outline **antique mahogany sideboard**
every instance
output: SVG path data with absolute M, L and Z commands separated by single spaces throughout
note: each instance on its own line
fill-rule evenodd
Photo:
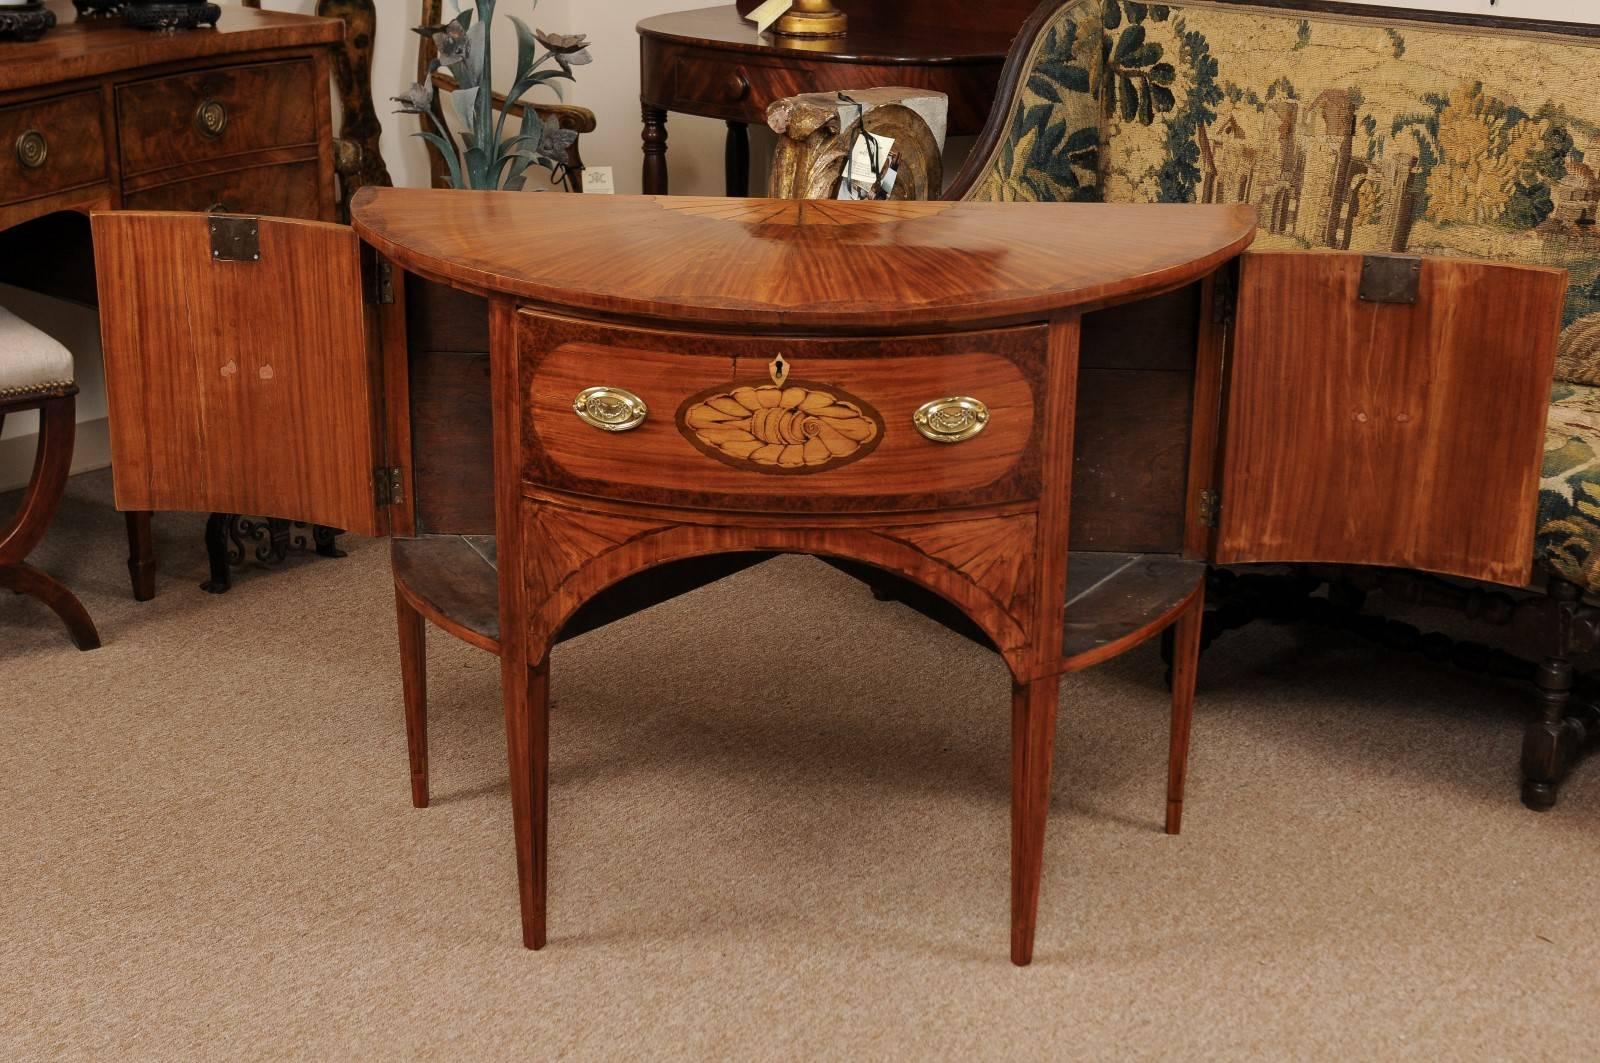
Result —
M 331 221 L 337 208 L 330 94 L 330 48 L 344 39 L 344 24 L 333 19 L 229 7 L 217 28 L 170 34 L 131 28 L 114 19 L 76 19 L 70 0 L 51 0 L 59 24 L 38 41 L 0 44 L 0 282 L 90 304 L 96 299 L 87 212 L 102 209 L 227 210 Z M 130 570 L 137 599 L 153 597 L 155 566 L 148 514 L 129 514 Z M 119 398 L 135 407 L 144 397 L 128 394 Z
M 949 133 L 957 136 L 978 134 L 988 120 L 1011 41 L 1036 6 L 1035 0 L 999 0 L 979 6 L 954 0 L 838 0 L 850 18 L 847 36 L 831 39 L 762 38 L 731 4 L 657 16 L 640 21 L 643 129 L 643 189 L 646 194 L 667 194 L 667 116 L 670 111 L 727 121 L 726 184 L 728 196 L 747 196 L 749 176 L 749 123 L 764 124 L 769 106 L 780 99 L 809 92 L 889 86 L 937 90 L 950 96 Z
M 1012 960 L 1031 960 L 1059 679 L 1177 627 L 1167 829 L 1178 829 L 1206 561 L 1299 560 L 1401 565 L 1509 582 L 1527 574 L 1532 500 L 1563 275 L 1558 271 L 1439 259 L 1393 261 L 1354 253 L 1246 253 L 1256 221 L 1249 206 L 812 202 L 366 189 L 354 200 L 354 229 L 285 220 L 130 213 L 96 214 L 107 368 L 112 387 L 160 395 L 147 424 L 112 416 L 119 507 L 266 511 L 393 537 L 414 801 L 428 799 L 421 617 L 501 657 L 524 944 L 545 944 L 549 649 L 556 641 L 780 552 L 814 553 L 846 568 L 894 576 L 1003 657 L 1013 675 Z M 296 450 L 265 475 L 241 475 L 251 424 L 287 425 L 320 445 Z M 1465 470 L 1448 461 L 1459 433 L 1486 423 L 1503 431 L 1504 462 Z M 1483 508 L 1484 494 L 1527 503 Z

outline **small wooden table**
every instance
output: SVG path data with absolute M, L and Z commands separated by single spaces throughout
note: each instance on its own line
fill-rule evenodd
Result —
M 726 120 L 728 127 L 726 158 L 727 196 L 747 196 L 749 175 L 748 123 L 764 123 L 768 107 L 779 99 L 807 92 L 892 86 L 936 90 L 950 97 L 949 132 L 953 135 L 976 135 L 989 117 L 1010 43 L 1034 4 L 1029 0 L 999 0 L 986 6 L 981 21 L 947 0 L 926 0 L 903 12 L 894 0 L 885 0 L 852 11 L 848 37 L 812 42 L 758 37 L 753 26 L 731 4 L 658 16 L 640 21 L 643 122 L 643 193 L 667 194 L 667 114 L 672 111 Z

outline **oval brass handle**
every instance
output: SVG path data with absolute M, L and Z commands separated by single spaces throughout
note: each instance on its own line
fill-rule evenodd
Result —
M 913 416 L 914 425 L 925 438 L 938 443 L 958 443 L 972 438 L 984 430 L 990 418 L 990 412 L 986 404 L 975 398 L 964 396 L 953 396 L 933 400 L 920 407 Z
M 639 396 L 625 389 L 601 386 L 587 388 L 574 399 L 574 410 L 585 423 L 602 430 L 612 432 L 622 432 L 636 428 L 644 422 L 648 414 L 647 406 Z
M 218 200 L 207 209 L 207 213 L 221 213 L 226 214 L 231 212 L 225 201 Z
M 195 125 L 202 136 L 208 139 L 216 139 L 222 135 L 229 123 L 229 116 L 225 105 L 214 99 L 206 99 L 199 104 L 195 116 Z
M 15 152 L 19 162 L 25 169 L 38 169 L 44 166 L 48 156 L 48 142 L 44 134 L 39 129 L 29 129 L 22 133 L 15 143 Z

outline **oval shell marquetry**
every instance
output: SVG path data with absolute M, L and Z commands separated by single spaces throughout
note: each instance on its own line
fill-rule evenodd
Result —
M 789 382 L 787 386 L 750 385 L 698 395 L 686 401 L 679 414 L 680 430 L 705 453 L 733 467 L 765 472 L 815 473 L 865 457 L 881 441 L 883 430 L 881 416 L 865 403 L 830 386 Z

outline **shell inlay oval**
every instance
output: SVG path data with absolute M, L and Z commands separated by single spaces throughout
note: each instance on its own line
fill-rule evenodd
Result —
M 758 471 L 806 473 L 822 471 L 866 456 L 882 438 L 881 417 L 867 404 L 826 385 L 805 384 L 791 381 L 786 386 L 766 385 L 743 386 L 690 398 L 682 407 L 679 418 L 681 431 L 702 451 L 731 466 Z

